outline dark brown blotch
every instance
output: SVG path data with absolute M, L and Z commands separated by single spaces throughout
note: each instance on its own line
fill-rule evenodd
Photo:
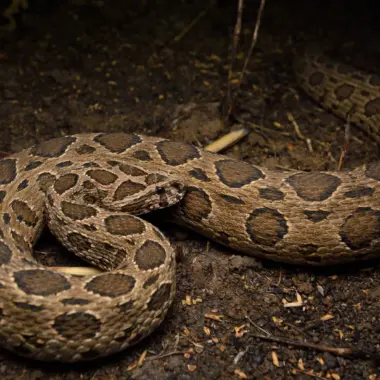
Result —
M 259 190 L 259 194 L 261 198 L 274 201 L 284 199 L 285 195 L 283 192 L 275 188 L 271 187 L 267 187 L 265 188 L 260 188 Z
M 89 304 L 90 301 L 86 299 L 80 298 L 66 298 L 62 300 L 61 299 L 61 303 L 65 305 L 85 305 Z
M 119 235 L 126 236 L 134 234 L 140 234 L 144 232 L 145 228 L 144 224 L 141 220 L 136 217 L 129 215 L 111 215 L 105 219 L 105 227 L 108 232 L 114 235 Z
M 110 151 L 116 153 L 121 153 L 133 146 L 141 142 L 140 136 L 134 134 L 116 133 L 109 133 L 107 134 L 100 134 L 95 137 L 94 141 L 100 144 Z
M 30 149 L 30 154 L 35 156 L 39 156 L 49 158 L 58 157 L 65 153 L 67 149 L 70 145 L 76 141 L 76 138 L 72 136 L 65 136 L 67 137 L 62 137 L 43 142 L 35 146 Z
M 155 275 L 153 275 L 146 280 L 143 285 L 143 288 L 146 289 L 156 283 L 159 278 L 159 275 L 157 274 Z
M 93 153 L 96 149 L 93 147 L 87 144 L 83 144 L 75 150 L 80 155 L 89 154 Z
M 54 190 L 60 195 L 61 195 L 68 190 L 72 188 L 77 184 L 79 177 L 77 174 L 71 173 L 69 173 L 62 176 L 55 181 L 54 186 Z
M 58 273 L 47 270 L 37 269 L 31 270 L 25 270 L 19 271 L 14 273 L 14 277 L 15 281 L 18 286 L 23 292 L 27 294 L 31 294 L 43 296 L 55 295 L 63 291 L 70 289 L 70 284 L 63 275 Z
M 3 216 L 3 220 L 6 225 L 9 224 L 9 223 L 11 219 L 10 215 L 8 214 L 10 213 L 4 213 Z
M 343 242 L 352 250 L 358 250 L 371 247 L 372 243 L 380 238 L 380 211 L 374 210 L 370 208 L 358 208 L 355 212 L 346 219 L 339 233 Z
M 361 187 L 353 190 L 348 191 L 344 193 L 344 196 L 348 198 L 359 198 L 367 196 L 372 196 L 373 192 L 374 194 L 374 190 L 373 188 L 365 187 Z
M 144 150 L 138 150 L 140 151 L 136 151 L 133 155 L 133 157 L 141 161 L 149 161 L 151 160 L 151 156 L 150 156 L 149 152 L 148 152 Z
M 86 172 L 86 174 L 97 182 L 103 185 L 109 185 L 113 183 L 117 180 L 118 176 L 113 173 L 109 171 L 101 169 L 96 169 L 94 170 L 90 170 Z
M 47 173 L 42 173 L 38 176 L 37 181 L 39 184 L 41 190 L 45 192 L 46 192 L 48 188 L 49 188 L 54 184 L 55 180 L 55 176 L 51 174 L 46 172 Z
M 25 171 L 29 171 L 34 169 L 38 167 L 42 164 L 42 161 L 32 161 L 31 163 L 30 161 L 24 169 Z
M 127 294 L 131 292 L 135 285 L 136 281 L 132 276 L 124 274 L 112 273 L 108 273 L 97 276 L 87 283 L 85 287 L 88 291 L 104 296 L 110 297 L 112 298 Z
M 16 216 L 16 219 L 21 223 L 25 223 L 26 226 L 32 227 L 36 225 L 37 217 L 36 213 L 24 202 L 19 200 L 14 200 L 11 204 L 11 206 Z
M 186 192 L 184 197 L 180 204 L 180 211 L 184 216 L 190 220 L 200 221 L 201 220 L 208 217 L 212 210 L 212 204 L 208 195 L 204 190 L 197 188 L 193 187 L 189 187 Z
M 135 176 L 140 176 L 148 174 L 143 170 L 135 166 L 134 166 L 127 164 L 123 163 L 119 165 L 119 169 L 124 173 L 128 175 Z
M 232 188 L 239 188 L 265 177 L 263 173 L 256 167 L 248 163 L 243 161 L 231 160 L 227 159 L 216 162 L 215 166 L 217 174 L 220 180 L 226 185 Z
M 368 117 L 372 117 L 380 114 L 380 97 L 378 98 L 377 98 L 367 102 L 364 107 L 365 115 Z
M 352 85 L 348 84 L 344 84 L 339 86 L 335 89 L 335 94 L 336 98 L 338 101 L 342 101 L 350 98 L 350 97 L 353 93 L 355 89 L 356 88 Z
M 90 206 L 83 205 L 69 202 L 65 201 L 63 201 L 62 200 L 61 207 L 63 214 L 73 220 L 81 220 L 89 218 L 94 216 L 98 214 L 97 213 L 96 209 Z
M 14 302 L 14 305 L 19 308 L 25 310 L 35 312 L 43 311 L 44 307 L 40 305 L 34 305 L 29 303 L 23 302 Z
M 78 341 L 84 341 L 87 339 L 94 338 L 101 329 L 101 323 L 99 319 L 92 314 L 80 312 L 74 313 L 66 313 L 62 314 L 55 318 L 53 325 L 53 328 L 63 337 L 69 340 Z
M 322 84 L 325 78 L 325 74 L 322 72 L 313 72 L 315 73 L 311 74 L 308 81 L 311 86 L 318 86 Z
M 18 184 L 17 191 L 19 191 L 23 190 L 29 186 L 29 181 L 27 179 L 23 180 L 19 185 Z
M 73 165 L 73 162 L 71 161 L 62 161 L 64 162 L 60 162 L 56 164 L 56 167 L 59 168 L 63 168 L 68 167 Z
M 208 182 L 212 181 L 210 179 L 205 172 L 205 171 L 199 168 L 196 168 L 189 171 L 190 176 L 204 182 Z
M 252 241 L 253 242 L 259 245 L 273 247 L 277 243 L 283 239 L 288 232 L 288 228 L 287 223 L 283 215 L 275 209 L 265 208 L 260 208 L 253 211 L 249 216 L 246 223 L 246 230 Z
M 172 285 L 168 283 L 165 283 L 160 286 L 151 297 L 149 301 L 147 306 L 148 310 L 152 310 L 157 311 L 167 306 L 169 306 L 165 304 L 170 301 L 170 298 L 172 290 Z
M 166 257 L 166 252 L 164 248 L 160 244 L 156 242 L 151 240 L 146 240 L 136 252 L 135 257 L 135 262 L 138 267 L 142 270 L 151 270 L 155 269 L 164 264 Z
M 336 176 L 324 173 L 315 172 L 317 173 L 298 173 L 289 177 L 286 181 L 296 192 L 299 197 L 307 201 L 322 201 L 327 199 L 335 192 L 342 182 L 340 178 Z
M 164 140 L 157 143 L 156 146 L 158 152 L 165 163 L 172 166 L 176 166 L 184 164 L 191 160 L 195 159 L 200 157 L 200 153 L 196 147 L 192 145 L 180 142 L 168 141 Z
M 142 184 L 129 180 L 128 180 L 121 183 L 116 190 L 114 194 L 114 200 L 118 201 L 123 199 L 129 196 L 131 196 L 142 191 L 146 189 L 146 186 Z
M 5 198 L 6 194 L 6 191 L 0 191 L 0 205 L 2 203 Z
M 237 197 L 225 194 L 219 194 L 219 197 L 225 201 L 226 202 L 235 205 L 242 205 L 246 203 L 241 199 Z
M 0 185 L 3 185 L 11 183 L 16 177 L 17 171 L 16 164 L 16 160 L 14 159 L 2 159 L 4 160 L 0 160 Z
M 88 251 L 91 247 L 91 243 L 87 237 L 79 233 L 75 232 L 72 232 L 67 235 L 67 239 L 70 244 L 74 247 L 82 252 Z
M 317 223 L 326 219 L 330 213 L 329 211 L 319 210 L 305 210 L 304 213 L 306 217 L 310 220 L 315 223 Z
M 158 173 L 150 173 L 150 174 L 146 176 L 145 181 L 146 184 L 149 185 L 156 184 L 164 181 L 168 179 L 168 177 Z

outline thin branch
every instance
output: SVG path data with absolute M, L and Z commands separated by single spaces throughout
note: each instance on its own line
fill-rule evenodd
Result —
M 355 358 L 380 361 L 380 355 L 375 355 L 365 351 L 352 348 L 340 348 L 317 344 L 300 341 L 296 341 L 285 338 L 272 336 L 266 336 L 258 334 L 252 333 L 251 334 L 253 337 L 265 340 L 293 346 L 298 347 L 312 349 L 323 352 L 328 352 L 335 355 L 345 357 Z

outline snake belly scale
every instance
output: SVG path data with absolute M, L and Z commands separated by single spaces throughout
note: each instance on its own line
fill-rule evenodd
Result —
M 152 332 L 164 318 L 175 294 L 175 260 L 173 251 L 166 237 L 155 227 L 139 216 L 150 211 L 165 208 L 171 221 L 188 227 L 236 251 L 259 257 L 296 264 L 325 265 L 379 257 L 380 241 L 380 163 L 376 162 L 349 171 L 329 172 L 313 172 L 270 170 L 199 149 L 194 146 L 164 139 L 133 134 L 111 133 L 94 133 L 60 137 L 19 152 L 0 161 L 0 339 L 4 347 L 19 354 L 36 359 L 69 362 L 92 359 L 117 352 L 138 342 Z M 348 110 L 372 134 L 376 133 L 380 114 L 378 106 L 380 92 L 375 77 L 359 80 L 359 74 L 341 73 L 335 66 L 320 60 L 305 60 L 298 74 L 305 80 L 303 86 L 325 106 L 341 116 Z M 63 245 L 92 264 L 104 269 L 104 274 L 85 276 L 64 274 L 38 264 L 33 257 L 33 246 L 46 223 Z

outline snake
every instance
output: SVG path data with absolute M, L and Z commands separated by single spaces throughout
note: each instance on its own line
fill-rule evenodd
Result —
M 173 301 L 176 289 L 175 276 L 176 266 L 175 253 L 168 238 L 143 215 L 161 212 L 167 221 L 186 227 L 241 254 L 292 264 L 318 266 L 346 263 L 379 257 L 380 248 L 380 162 L 372 162 L 351 170 L 306 172 L 297 170 L 269 169 L 201 149 L 196 146 L 163 138 L 116 132 L 100 132 L 62 136 L 43 142 L 4 158 L 0 162 L 0 340 L 2 347 L 19 355 L 42 361 L 74 362 L 91 360 L 121 351 L 139 342 L 150 334 L 162 323 Z M 318 55 L 305 55 L 295 66 L 301 87 L 325 108 L 342 118 L 349 119 L 378 140 L 377 130 L 380 120 L 380 78 Z M 101 269 L 101 273 L 85 275 L 63 273 L 56 268 L 43 266 L 33 257 L 33 248 L 46 225 L 65 247 L 92 265 Z

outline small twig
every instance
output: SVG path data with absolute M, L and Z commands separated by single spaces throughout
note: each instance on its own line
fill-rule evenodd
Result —
M 87 275 L 94 275 L 99 274 L 104 272 L 103 270 L 93 267 L 50 267 L 53 269 L 58 272 L 67 274 L 76 275 L 86 276 Z
M 244 137 L 251 131 L 247 128 L 242 127 L 240 129 L 232 131 L 205 147 L 205 150 L 216 153 L 221 151 L 235 144 Z
M 215 4 L 215 1 L 211 1 L 211 2 L 208 7 L 207 7 L 197 15 L 197 17 L 190 22 L 173 40 L 173 43 L 177 43 L 178 42 L 195 26 L 208 12 Z
M 229 68 L 228 77 L 227 95 L 225 100 L 227 108 L 227 112 L 225 118 L 225 123 L 227 123 L 232 111 L 233 102 L 232 95 L 232 83 L 233 67 L 236 59 L 237 49 L 240 37 L 241 28 L 242 22 L 242 17 L 244 5 L 244 0 L 238 0 L 238 9 L 236 22 L 234 32 L 233 44 L 232 48 L 230 64 Z
M 351 135 L 350 130 L 350 125 L 349 114 L 345 125 L 345 139 L 341 153 L 339 160 L 338 167 L 337 169 L 340 170 L 343 164 L 343 159 L 349 148 L 349 143 Z
M 256 46 L 258 35 L 259 30 L 262 16 L 265 4 L 265 0 L 261 0 L 259 9 L 253 34 L 251 43 L 242 69 L 238 85 L 239 89 L 248 65 L 248 64 L 254 48 Z
M 292 114 L 293 113 L 287 112 L 287 115 L 288 119 L 292 124 L 294 128 L 296 134 L 298 138 L 306 142 L 307 147 L 310 153 L 311 152 L 312 154 L 313 150 L 313 149 L 310 138 L 306 138 L 301 132 L 297 122 Z
M 285 344 L 297 347 L 313 349 L 319 351 L 324 352 L 328 352 L 335 355 L 345 357 L 364 359 L 371 360 L 380 360 L 380 355 L 374 355 L 364 351 L 351 348 L 339 348 L 323 345 L 311 343 L 300 341 L 296 341 L 285 338 L 272 336 L 266 336 L 258 334 L 252 333 L 250 334 L 256 338 L 274 342 L 278 343 Z
M 247 318 L 249 322 L 255 327 L 259 330 L 265 333 L 266 335 L 267 333 L 268 338 L 271 334 L 270 333 L 259 326 L 254 322 L 252 320 L 249 316 L 246 316 L 246 320 Z
M 238 40 L 240 35 L 241 28 L 241 24 L 243 8 L 243 0 L 239 0 L 238 11 L 238 15 L 235 27 L 235 33 L 233 55 L 231 61 L 228 78 L 227 106 L 227 116 L 225 117 L 225 121 L 228 121 L 233 109 L 234 102 L 234 98 L 231 93 L 232 73 L 232 69 L 236 54 Z M 254 48 L 256 45 L 262 16 L 265 4 L 265 0 L 261 0 L 255 26 L 252 37 L 252 40 L 242 69 L 239 80 L 237 85 L 236 92 L 238 91 L 241 85 L 243 79 L 246 72 L 247 67 Z
M 187 352 L 185 351 L 174 351 L 164 354 L 160 354 L 158 355 L 145 358 L 145 362 L 149 361 L 158 360 L 167 357 L 175 355 L 183 355 Z

